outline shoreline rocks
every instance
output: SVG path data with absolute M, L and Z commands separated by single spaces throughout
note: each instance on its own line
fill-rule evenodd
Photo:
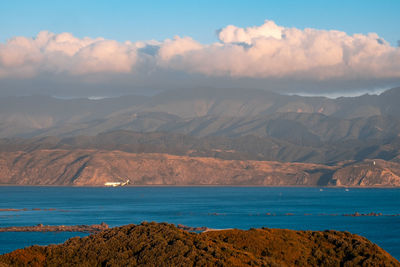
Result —
M 75 232 L 92 233 L 96 233 L 109 229 L 109 226 L 105 223 L 104 222 L 100 224 L 86 225 L 57 225 L 55 226 L 39 224 L 35 226 L 20 226 L 2 227 L 0 228 L 0 232 Z

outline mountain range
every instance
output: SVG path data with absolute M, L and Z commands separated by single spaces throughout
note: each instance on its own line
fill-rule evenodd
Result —
M 27 137 L 55 135 L 60 136 L 91 135 L 113 130 L 121 129 L 145 132 L 162 131 L 171 131 L 200 136 L 213 135 L 241 136 L 245 135 L 272 136 L 281 134 L 275 128 L 285 130 L 284 127 L 303 126 L 302 130 L 320 137 L 328 133 L 328 138 L 362 138 L 376 136 L 392 136 L 399 128 L 400 106 L 398 102 L 400 98 L 400 88 L 395 88 L 378 95 L 365 95 L 357 97 L 344 97 L 333 99 L 322 97 L 311 97 L 280 95 L 275 93 L 259 90 L 218 89 L 174 90 L 165 92 L 152 96 L 127 96 L 97 100 L 83 99 L 59 99 L 47 96 L 6 97 L 0 99 L 0 137 Z
M 312 182 L 300 183 L 287 180 L 273 183 L 282 184 L 335 185 L 334 175 L 340 166 L 355 166 L 369 160 L 378 160 L 385 163 L 385 170 L 392 173 L 392 182 L 377 180 L 376 185 L 397 185 L 397 171 L 400 158 L 400 88 L 393 88 L 379 95 L 368 95 L 332 99 L 320 97 L 289 96 L 258 90 L 220 89 L 178 90 L 166 91 L 153 96 L 127 96 L 94 100 L 90 99 L 62 99 L 46 96 L 32 96 L 0 98 L 0 152 L 3 159 L 1 179 L 4 183 L 20 184 L 22 180 L 13 180 L 5 174 L 6 170 L 16 173 L 22 178 L 29 168 L 38 169 L 45 160 L 57 161 L 57 151 L 63 151 L 71 156 L 76 154 L 76 158 L 63 161 L 64 166 L 73 166 L 68 164 L 81 162 L 77 151 L 85 151 L 86 155 L 103 155 L 110 153 L 127 161 L 145 154 L 176 156 L 195 160 L 199 158 L 215 159 L 216 173 L 225 165 L 217 160 L 236 161 L 268 161 L 322 164 L 324 171 Z M 82 172 L 73 172 L 62 181 L 46 182 L 53 184 L 100 184 L 113 173 L 106 171 L 103 177 L 91 182 L 79 182 L 83 178 L 79 176 L 89 165 L 76 165 Z M 169 180 L 168 184 L 198 184 L 193 176 L 176 182 Z M 344 183 L 351 186 L 359 184 L 363 171 L 354 176 L 354 181 Z M 19 157 L 29 158 L 30 165 L 18 165 Z M 34 180 L 25 177 L 27 184 L 47 184 Z M 209 178 L 211 184 L 226 184 L 226 182 Z M 4 162 L 8 158 L 14 158 L 14 166 Z M 264 181 L 249 184 L 270 184 Z M 156 183 L 163 183 L 159 176 Z M 124 172 L 129 173 L 132 169 L 127 168 Z M 303 170 L 310 170 L 305 164 Z M 143 184 L 152 183 L 143 180 Z M 352 172 L 348 167 L 346 173 Z M 376 178 L 377 174 L 369 173 Z

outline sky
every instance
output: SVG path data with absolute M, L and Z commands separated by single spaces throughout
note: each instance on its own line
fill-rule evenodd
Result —
M 398 45 L 400 38 L 399 1 L 348 0 L 344 1 L 205 1 L 74 1 L 28 1 L 14 0 L 2 2 L 0 8 L 0 95 L 48 94 L 62 96 L 108 96 L 139 93 L 148 94 L 167 89 L 184 88 L 224 87 L 257 88 L 285 93 L 330 94 L 348 95 L 360 92 L 374 92 L 400 85 L 400 53 Z

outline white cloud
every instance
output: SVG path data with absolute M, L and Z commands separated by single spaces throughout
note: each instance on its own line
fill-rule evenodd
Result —
M 108 41 L 104 40 L 84 47 L 77 52 L 74 56 L 76 61 L 75 69 L 70 71 L 74 74 L 80 74 L 105 72 L 130 73 L 136 60 L 136 48 L 133 46 L 119 43 L 115 41 Z
M 6 77 L 10 76 L 19 77 L 30 77 L 46 73 L 64 73 L 72 75 L 83 75 L 91 73 L 129 73 L 136 62 L 136 53 L 137 47 L 131 43 L 121 43 L 111 40 L 105 40 L 101 38 L 94 39 L 86 37 L 81 39 L 75 37 L 69 33 L 54 34 L 46 31 L 41 31 L 36 38 L 20 37 L 11 38 L 6 44 L 0 44 L 0 77 Z
M 184 63 L 180 68 L 204 73 L 208 75 L 229 75 L 233 77 L 278 78 L 299 78 L 320 80 L 339 79 L 386 78 L 400 78 L 400 49 L 393 47 L 373 33 L 366 35 L 358 34 L 350 36 L 343 32 L 311 29 L 300 30 L 295 28 L 285 28 L 278 26 L 273 21 L 267 21 L 261 27 L 240 28 L 229 26 L 219 31 L 220 45 L 204 46 L 203 50 L 198 50 L 185 60 L 180 60 Z
M 230 25 L 225 28 L 221 29 L 218 34 L 219 39 L 224 43 L 241 43 L 252 44 L 256 39 L 261 38 L 265 39 L 266 38 L 282 39 L 282 35 L 285 27 L 278 26 L 272 21 L 266 20 L 264 24 L 260 26 L 251 27 L 245 28 L 241 28 L 231 25 Z
M 165 62 L 175 57 L 180 57 L 185 56 L 188 52 L 201 50 L 205 47 L 191 38 L 190 37 L 186 37 L 182 38 L 178 36 L 175 36 L 173 40 L 169 39 L 166 40 L 160 45 L 159 54 L 160 59 Z
M 374 33 L 349 35 L 342 31 L 328 30 L 288 28 L 276 25 L 274 21 L 265 21 L 264 25 L 244 28 L 230 25 L 218 31 L 219 42 L 205 45 L 198 42 L 189 37 L 176 37 L 159 42 L 155 41 L 134 42 L 128 41 L 122 43 L 102 38 L 78 38 L 69 33 L 57 34 L 45 31 L 40 32 L 35 38 L 23 37 L 15 37 L 0 45 L 0 80 L 12 78 L 16 79 L 50 75 L 54 74 L 67 76 L 82 77 L 93 74 L 114 74 L 137 75 L 138 71 L 146 77 L 153 81 L 164 77 L 156 74 L 172 71 L 190 75 L 198 74 L 210 77 L 233 79 L 244 78 L 255 79 L 294 80 L 305 80 L 309 82 L 338 81 L 348 80 L 353 81 L 387 80 L 400 82 L 400 48 L 392 46 Z

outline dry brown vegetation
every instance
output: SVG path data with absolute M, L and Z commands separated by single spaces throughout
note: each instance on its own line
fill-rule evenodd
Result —
M 400 266 L 400 263 L 383 250 L 363 237 L 346 232 L 330 231 L 316 232 L 273 229 L 229 230 L 204 232 L 200 234 L 187 232 L 179 229 L 173 225 L 164 223 L 143 223 L 139 225 L 128 225 L 107 230 L 97 234 L 82 238 L 73 238 L 60 245 L 51 245 L 46 247 L 34 246 L 0 256 L 0 266 L 74 266 Z
M 400 186 L 400 163 L 377 160 L 374 166 L 372 159 L 357 163 L 350 162 L 333 165 L 327 165 L 308 163 L 285 163 L 273 161 L 225 160 L 208 157 L 193 157 L 154 153 L 131 153 L 120 151 L 92 150 L 88 149 L 69 150 L 57 149 L 46 149 L 29 152 L 0 152 L 0 184 L 37 185 L 53 185 L 100 186 L 109 181 L 125 181 L 129 179 L 131 185 L 249 185 L 280 186 L 291 185 L 324 186 L 329 185 L 352 186 Z

